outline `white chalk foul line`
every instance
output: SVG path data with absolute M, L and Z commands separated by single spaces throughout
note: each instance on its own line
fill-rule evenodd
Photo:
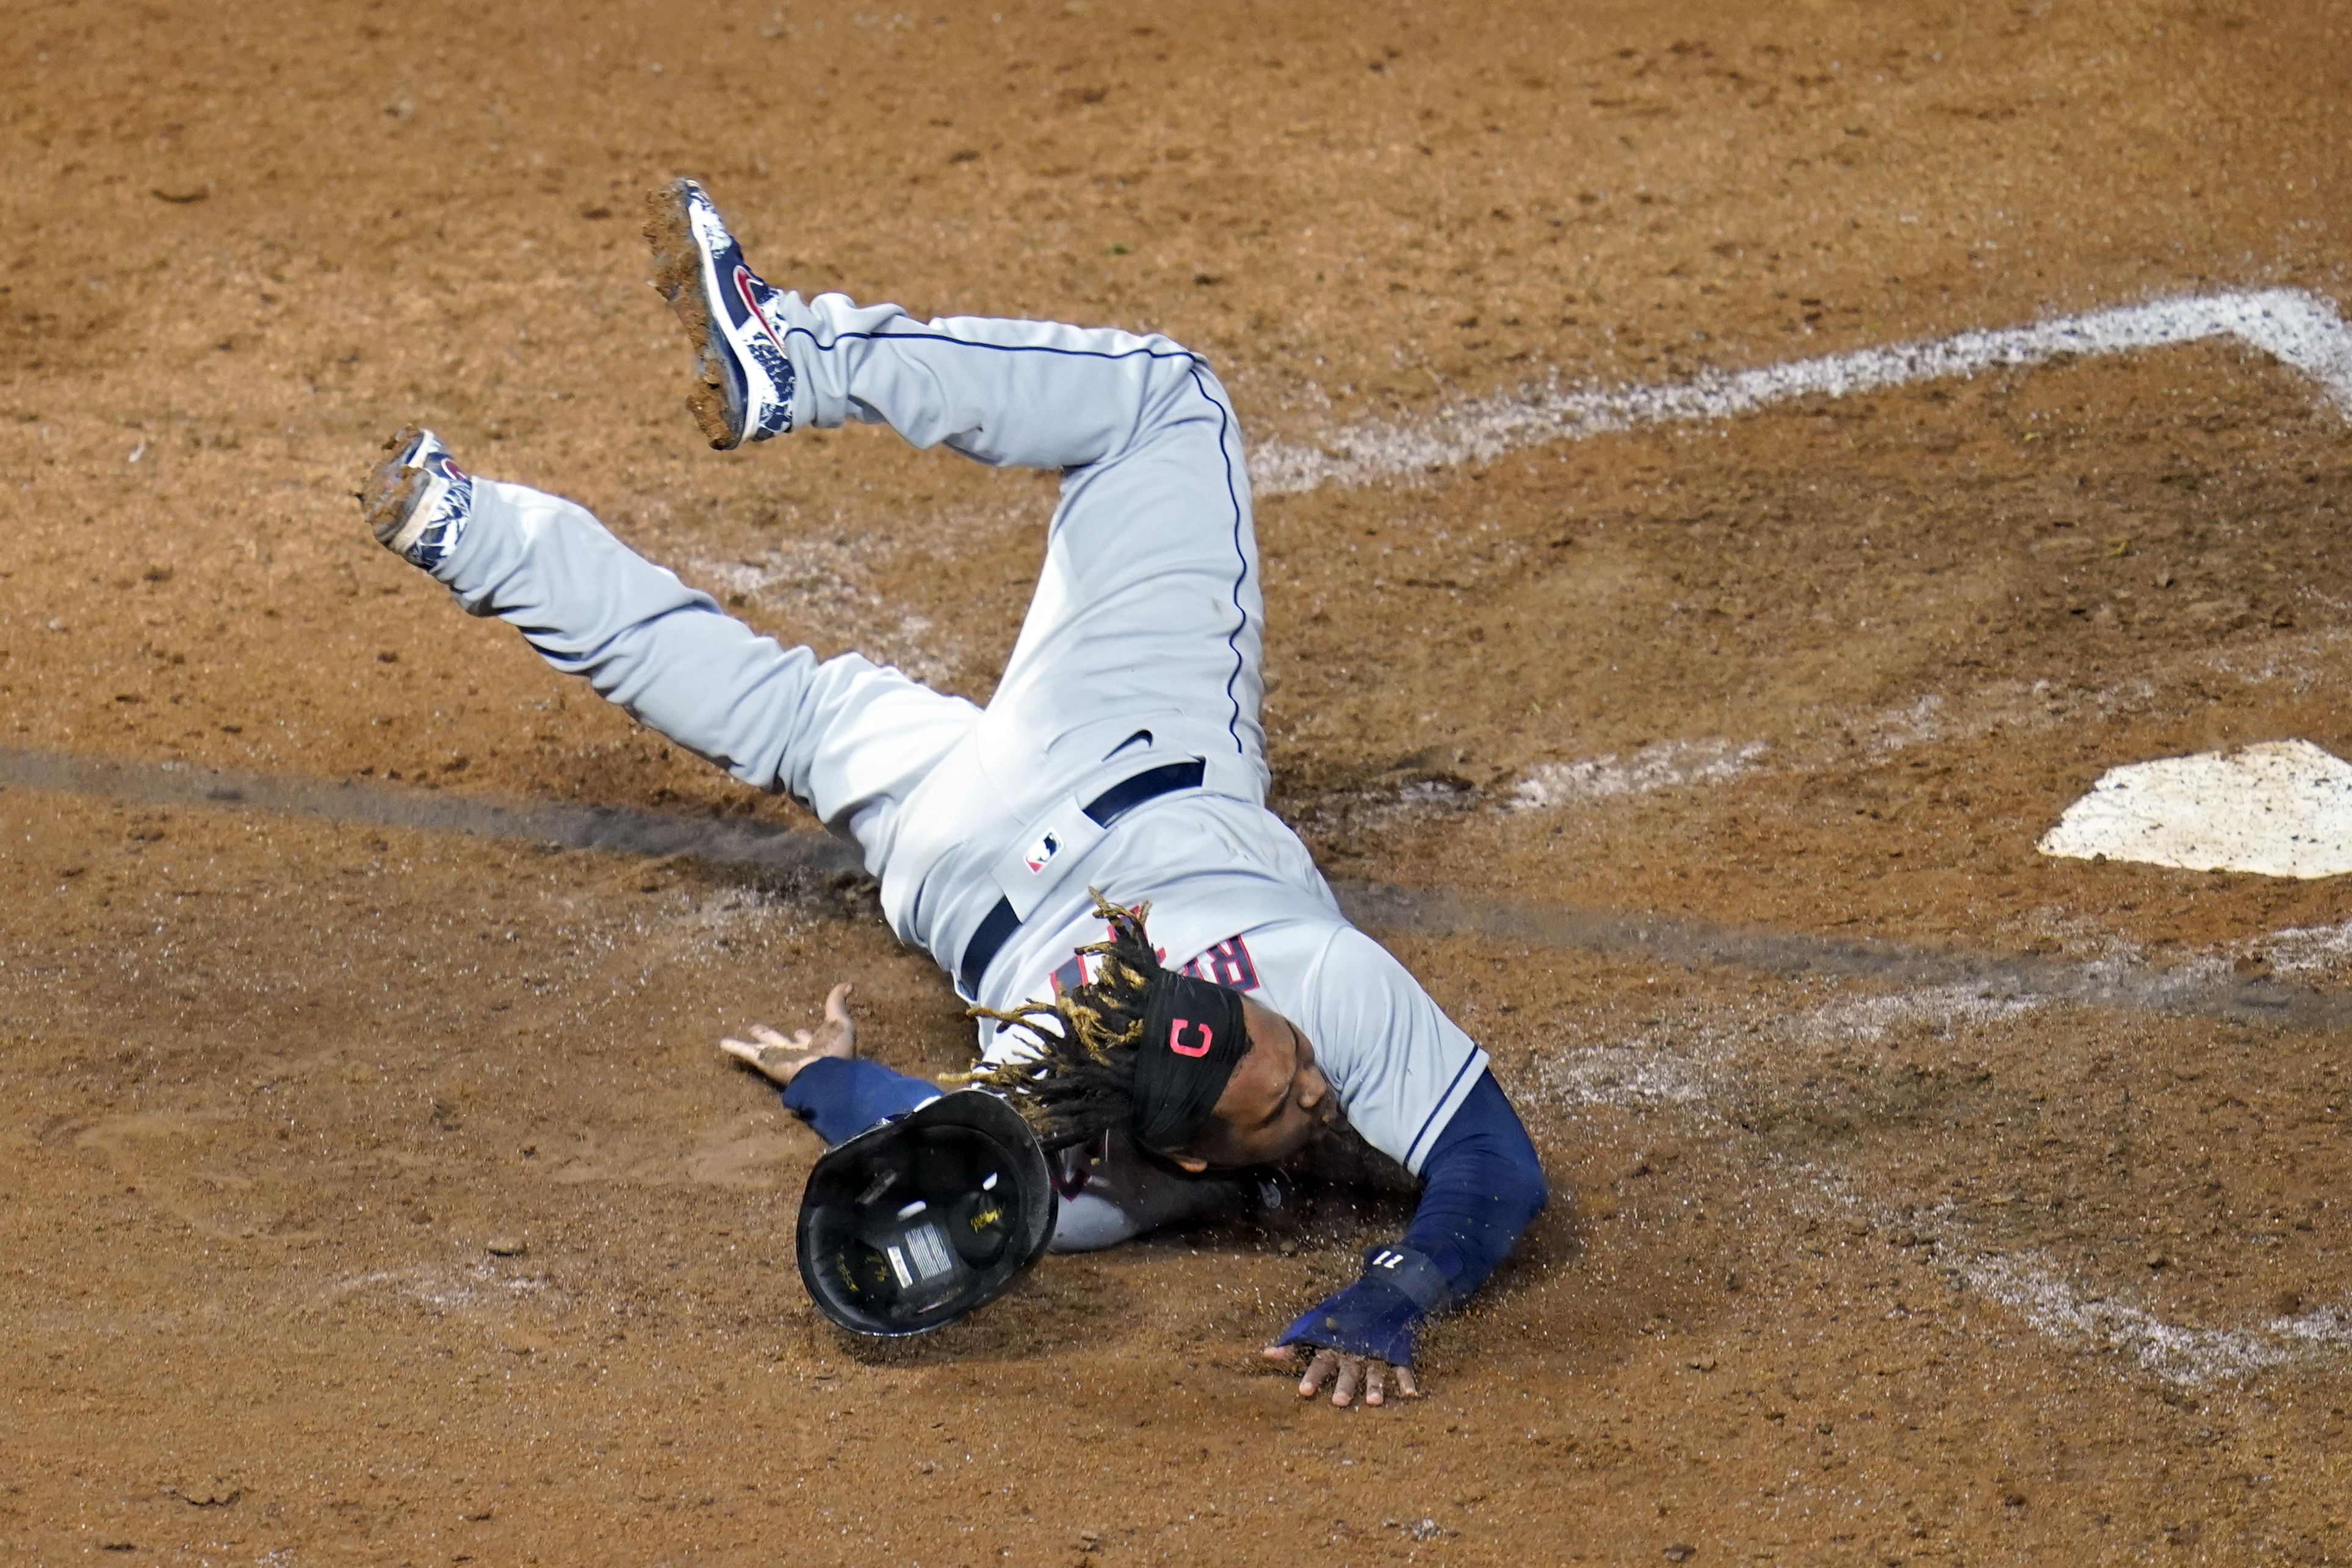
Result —
M 1964 1240 L 1965 1221 L 1954 1207 L 1944 1205 L 1906 1216 L 1856 1192 L 1844 1176 L 1806 1162 L 1786 1171 L 1800 1183 L 1799 1212 L 1820 1199 L 1882 1238 L 1898 1236 L 1930 1246 L 1935 1269 L 1958 1286 L 2011 1312 L 2029 1329 L 2063 1347 L 2115 1356 L 2178 1388 L 2193 1390 L 2305 1365 L 2338 1363 L 2352 1347 L 2352 1310 L 2332 1304 L 2296 1315 L 2273 1315 L 2235 1329 L 2176 1324 L 2123 1299 L 2078 1289 L 2055 1264 L 2030 1249 L 2005 1253 Z
M 2352 335 L 2333 301 L 2309 291 L 2285 288 L 2182 297 L 2085 313 L 2011 329 L 1969 330 L 1943 340 L 1861 350 L 1739 371 L 1709 371 L 1685 382 L 1611 389 L 1549 391 L 1463 402 L 1429 422 L 1370 422 L 1346 428 L 1312 445 L 1273 441 L 1257 447 L 1250 463 L 1254 487 L 1261 495 L 1297 493 L 1326 485 L 1348 486 L 1501 455 L 1522 446 L 1663 423 L 1724 419 L 1809 396 L 1848 396 L 1936 380 L 1969 377 L 1988 370 L 2034 366 L 2062 358 L 2110 355 L 2221 340 L 2234 340 L 2311 377 L 2347 421 L 2352 419 Z
M 2239 1326 L 2210 1327 L 2172 1322 L 2114 1292 L 2084 1289 L 2069 1280 L 2063 1270 L 2033 1249 L 2003 1250 L 1984 1243 L 1966 1212 L 1949 1201 L 1903 1210 L 1858 1187 L 1852 1173 L 1773 1155 L 1768 1160 L 1788 1182 L 1790 1210 L 1857 1222 L 1877 1239 L 1926 1247 L 1933 1269 L 1954 1285 L 2011 1313 L 2025 1328 L 2063 1348 L 2110 1355 L 2178 1388 L 2193 1389 L 2306 1365 L 2340 1365 L 2352 1348 L 2352 1304 L 2328 1304 L 2296 1315 L 2273 1314 Z M 1540 1060 L 1538 1092 L 1570 1109 L 1601 1105 L 1690 1118 L 1720 1127 L 1727 1103 L 1745 1071 L 1744 1053 L 1763 1047 L 1874 1041 L 1904 1024 L 1998 1029 L 2040 1009 L 2039 998 L 1983 997 L 1972 987 L 1943 986 L 1835 999 L 1803 1012 L 1692 1022 L 1625 1036 Z
M 1968 1287 L 2008 1308 L 2044 1336 L 2122 1355 L 2168 1384 L 2196 1389 L 2227 1378 L 2240 1378 L 2309 1361 L 2317 1354 L 2352 1349 L 2352 1315 L 2334 1305 L 2296 1316 L 2274 1316 L 2245 1329 L 2195 1328 L 2167 1322 L 2140 1307 L 2077 1291 L 2046 1262 L 2032 1256 L 1979 1252 L 1958 1260 L 1956 1271 Z

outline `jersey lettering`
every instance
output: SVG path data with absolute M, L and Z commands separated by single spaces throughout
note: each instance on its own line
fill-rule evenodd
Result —
M 1236 935 L 1211 947 L 1183 967 L 1181 973 L 1238 991 L 1245 992 L 1258 989 L 1261 983 L 1253 959 L 1242 936 Z
M 1257 990 L 1262 984 L 1252 956 L 1242 936 L 1237 935 L 1218 943 L 1181 967 L 1180 973 L 1244 993 Z M 1076 954 L 1051 972 L 1049 982 L 1052 995 L 1059 996 L 1076 990 L 1096 977 L 1084 954 Z M 1159 949 L 1156 956 L 1165 960 L 1165 949 Z

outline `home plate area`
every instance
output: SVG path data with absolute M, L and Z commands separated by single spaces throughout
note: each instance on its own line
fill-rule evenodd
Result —
M 274 7 L 18 7 L 5 63 L 15 246 L 0 296 L 0 1561 L 185 1563 L 2326 1563 L 2352 1560 L 2352 358 L 2341 7 L 1553 6 L 1429 4 L 570 6 L 375 11 L 297 0 Z M 757 632 L 987 702 L 1022 629 L 1065 475 L 1000 471 L 852 426 L 715 454 L 677 404 L 693 373 L 636 231 L 646 191 L 699 179 L 772 283 L 876 304 L 1157 331 L 1206 358 L 1233 398 L 1255 501 L 1272 795 L 1343 904 L 1482 1048 L 1529 1129 L 1552 1196 L 1508 1263 L 1416 1347 L 1423 1397 L 1335 1409 L 1259 1353 L 1403 1233 L 1414 1197 L 1343 1138 L 1291 1170 L 1282 1206 L 1034 1266 L 1007 1293 L 932 1335 L 871 1344 L 818 1314 L 795 1269 L 798 1203 L 821 1143 L 719 1040 L 808 1027 L 845 980 L 865 1052 L 935 1081 L 970 1067 L 973 1024 L 935 962 L 893 937 L 854 852 L 799 808 L 666 742 L 377 546 L 352 498 L 388 431 L 429 423 L 472 474 L 565 495 Z
M 2160 866 L 2243 872 L 2271 876 L 2321 878 L 2352 873 L 2352 765 L 2305 740 L 2253 744 L 2232 752 L 2166 758 L 2117 768 L 2102 776 L 2089 794 L 2071 807 L 2040 843 L 2043 853 L 2082 859 L 2108 858 Z

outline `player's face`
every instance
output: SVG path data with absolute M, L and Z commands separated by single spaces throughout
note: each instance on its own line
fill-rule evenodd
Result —
M 1312 1046 L 1289 1020 L 1246 999 L 1243 1005 L 1252 1047 L 1234 1069 L 1213 1110 L 1214 1122 L 1202 1140 L 1197 1157 L 1181 1161 L 1187 1166 L 1244 1166 L 1276 1162 L 1303 1148 L 1318 1128 L 1338 1121 L 1339 1101 L 1316 1062 Z

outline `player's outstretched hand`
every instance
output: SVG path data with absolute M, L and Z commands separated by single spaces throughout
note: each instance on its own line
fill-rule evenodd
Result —
M 846 1005 L 854 987 L 845 981 L 832 988 L 824 1001 L 823 1020 L 814 1030 L 802 1029 L 788 1037 L 763 1024 L 751 1025 L 750 1040 L 724 1037 L 719 1043 L 722 1051 L 751 1066 L 780 1086 L 788 1084 L 803 1067 L 821 1057 L 852 1060 L 856 1055 L 856 1026 Z
M 1345 1354 L 1329 1348 L 1276 1345 L 1266 1347 L 1263 1354 L 1267 1360 L 1296 1365 L 1300 1348 L 1313 1349 L 1297 1389 L 1301 1398 L 1314 1397 L 1328 1381 L 1332 1386 L 1331 1404 L 1341 1408 L 1350 1405 L 1360 1388 L 1364 1406 L 1380 1406 L 1384 1403 L 1388 1378 L 1393 1377 L 1398 1396 L 1417 1398 L 1421 1393 L 1410 1367 L 1395 1366 L 1376 1358 Z

